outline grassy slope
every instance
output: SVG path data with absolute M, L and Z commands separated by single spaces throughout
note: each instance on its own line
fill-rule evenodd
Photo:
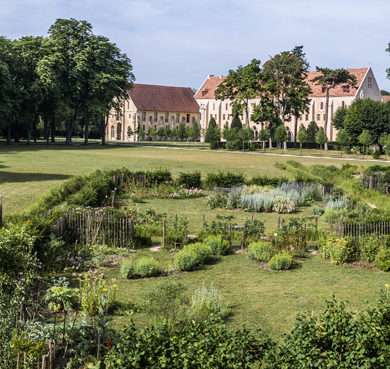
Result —
M 203 284 L 212 285 L 218 288 L 227 302 L 233 306 L 233 314 L 230 323 L 234 325 L 243 324 L 252 327 L 257 326 L 262 328 L 273 335 L 278 335 L 287 331 L 292 325 L 297 314 L 301 312 L 317 312 L 323 308 L 325 299 L 330 299 L 334 295 L 338 298 L 349 301 L 353 309 L 359 309 L 365 307 L 376 300 L 380 290 L 385 284 L 390 282 L 390 275 L 383 272 L 348 266 L 336 266 L 322 261 L 318 256 L 305 259 L 300 261 L 300 267 L 286 272 L 271 272 L 260 269 L 256 263 L 241 255 L 232 255 L 223 258 L 218 264 L 206 266 L 203 270 L 187 273 L 182 273 L 166 277 L 143 280 L 126 280 L 120 278 L 117 267 L 106 272 L 108 276 L 118 278 L 118 299 L 124 303 L 142 304 L 146 292 L 165 278 L 169 278 L 182 282 L 187 288 L 189 294 Z M 115 316 L 114 321 L 114 326 L 121 326 L 126 323 L 127 317 Z M 160 258 L 168 265 L 170 260 L 165 253 L 153 253 L 154 257 Z M 141 314 L 135 314 L 135 320 L 142 323 L 146 321 L 146 317 Z M 151 254 L 145 250 L 142 254 Z
M 12 213 L 24 209 L 50 188 L 74 175 L 87 174 L 97 169 L 103 169 L 116 168 L 125 166 L 133 169 L 168 168 L 174 172 L 199 170 L 206 172 L 221 170 L 239 172 L 244 173 L 249 176 L 260 175 L 277 176 L 285 174 L 275 167 L 275 163 L 282 163 L 292 158 L 265 156 L 248 153 L 213 152 L 208 150 L 190 150 L 174 148 L 138 147 L 116 147 L 110 146 L 103 148 L 96 146 L 67 148 L 63 146 L 46 148 L 45 146 L 10 146 L 12 147 L 2 146 L 0 150 L 0 193 L 5 199 L 5 213 Z M 345 161 L 326 159 L 293 158 L 304 164 L 328 164 L 342 165 Z M 366 164 L 363 162 L 355 162 L 355 164 Z

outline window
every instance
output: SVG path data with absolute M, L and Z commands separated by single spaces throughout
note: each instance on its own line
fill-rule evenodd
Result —
M 202 96 L 203 96 L 207 95 L 208 91 L 208 89 L 204 89 L 202 92 Z
M 186 117 L 186 122 L 189 123 L 190 121 L 190 114 L 187 114 Z
M 182 116 L 182 123 L 185 123 L 186 121 L 186 117 L 184 116 Z
M 180 121 L 180 115 L 178 112 L 176 115 L 176 123 L 179 123 Z
M 372 88 L 373 83 L 371 82 L 373 82 L 372 77 L 368 77 L 368 78 L 367 82 L 368 88 Z
M 342 88 L 343 88 L 343 92 L 345 93 L 349 93 L 350 91 L 350 86 L 348 85 L 343 85 Z
M 192 117 L 192 123 L 195 123 L 196 121 L 195 117 L 193 115 Z
M 223 120 L 227 119 L 225 118 L 225 114 L 223 114 Z
M 320 104 L 320 109 L 323 110 L 324 108 L 324 104 L 322 101 Z
M 115 128 L 113 125 L 111 128 L 111 138 L 114 139 L 115 137 Z
M 169 113 L 165 113 L 165 122 L 167 123 L 169 120 Z
M 317 121 L 320 121 L 321 117 L 321 115 L 319 114 L 317 114 Z
M 153 117 L 151 116 L 149 116 L 149 122 L 152 123 L 153 119 Z
M 226 111 L 228 111 L 229 107 L 229 105 L 230 104 L 226 103 L 225 108 Z
M 305 119 L 307 121 L 309 121 L 309 114 L 306 114 Z
M 326 91 L 326 87 L 323 86 L 322 89 L 322 93 L 325 93 Z
M 146 112 L 142 112 L 142 121 L 145 122 L 146 120 Z
M 154 112 L 154 121 L 157 122 L 158 117 L 158 113 L 156 112 Z

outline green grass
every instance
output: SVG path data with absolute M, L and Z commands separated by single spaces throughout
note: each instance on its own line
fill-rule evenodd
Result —
M 260 327 L 273 336 L 278 336 L 291 328 L 298 313 L 316 313 L 324 307 L 324 302 L 333 296 L 349 302 L 352 309 L 357 310 L 365 308 L 376 300 L 385 284 L 390 282 L 390 275 L 376 270 L 369 270 L 351 266 L 336 266 L 324 261 L 317 256 L 299 260 L 299 268 L 283 272 L 272 272 L 261 269 L 257 264 L 243 255 L 224 256 L 218 264 L 205 266 L 202 270 L 184 273 L 179 273 L 166 277 L 138 280 L 127 280 L 119 277 L 119 268 L 106 269 L 106 276 L 118 278 L 117 283 L 119 287 L 117 298 L 121 303 L 142 305 L 145 293 L 166 278 L 179 281 L 185 285 L 189 294 L 203 284 L 212 285 L 219 289 L 224 298 L 233 308 L 233 315 L 229 323 L 234 326 L 242 324 L 251 327 Z M 166 252 L 157 252 L 141 251 L 140 254 L 150 254 L 159 259 L 168 266 L 171 258 Z M 113 326 L 120 327 L 125 325 L 128 318 L 123 316 L 113 316 Z M 142 324 L 147 322 L 147 317 L 141 313 L 136 313 L 134 319 Z
M 208 150 L 188 147 L 184 148 L 179 148 L 144 146 L 108 146 L 104 148 L 96 145 L 86 147 L 76 146 L 68 148 L 64 146 L 47 147 L 43 145 L 39 146 L 4 146 L 0 147 L 0 193 L 4 198 L 5 213 L 9 214 L 17 212 L 27 208 L 39 197 L 49 189 L 74 175 L 82 175 L 87 174 L 97 169 L 107 169 L 125 167 L 137 169 L 167 168 L 176 174 L 182 171 L 190 171 L 199 170 L 205 173 L 219 170 L 239 172 L 249 176 L 262 175 L 275 176 L 288 175 L 274 166 L 277 163 L 284 163 L 292 157 L 270 156 L 265 156 L 260 153 L 232 153 L 224 151 L 213 152 Z M 293 158 L 306 165 L 317 164 L 329 165 L 333 164 L 339 166 L 347 162 L 343 160 L 317 158 Z M 353 162 L 358 165 L 368 165 L 363 161 Z

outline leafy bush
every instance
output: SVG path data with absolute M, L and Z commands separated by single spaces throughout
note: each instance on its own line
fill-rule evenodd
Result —
M 374 262 L 378 253 L 379 250 L 383 244 L 383 240 L 379 239 L 377 238 L 379 237 L 372 236 L 368 236 L 366 237 L 362 237 L 359 241 L 360 256 L 361 260 L 369 262 Z
M 213 189 L 215 187 L 229 188 L 239 186 L 243 184 L 244 184 L 245 180 L 244 176 L 241 174 L 237 174 L 229 172 L 223 173 L 225 172 L 220 172 L 216 173 L 209 173 L 206 178 L 205 184 L 209 189 Z
M 293 199 L 286 197 L 288 196 L 284 196 L 278 195 L 274 200 L 272 210 L 280 214 L 291 213 L 295 212 L 297 210 L 296 203 Z
M 293 258 L 291 254 L 287 252 L 283 252 L 276 254 L 269 260 L 268 265 L 272 270 L 278 270 L 278 271 L 282 270 L 286 270 L 291 268 L 293 264 Z
M 222 208 L 226 208 L 228 199 L 227 194 L 222 192 L 215 192 L 217 193 L 213 193 L 208 196 L 207 201 L 208 207 L 211 209 Z
M 178 178 L 177 180 L 177 184 L 182 187 L 189 189 L 196 188 L 200 188 L 202 187 L 201 174 L 200 172 L 195 172 L 191 173 L 180 173 Z
M 196 269 L 213 259 L 213 254 L 210 246 L 205 244 L 197 243 L 193 244 L 187 245 L 175 255 L 174 262 L 177 269 L 181 271 L 191 271 Z
M 232 250 L 231 246 L 228 241 L 224 240 L 221 236 L 208 236 L 205 241 L 205 242 L 211 249 L 213 255 L 218 256 L 231 254 Z
M 330 259 L 331 262 L 335 264 L 342 264 L 355 261 L 359 259 L 359 253 L 357 241 L 352 239 L 346 238 L 341 238 L 329 237 L 321 242 L 321 250 L 322 256 L 326 259 Z
M 246 369 L 260 367 L 262 361 L 266 354 L 273 346 L 269 339 L 265 338 L 262 332 L 230 328 L 218 321 L 208 319 L 204 321 L 189 321 L 173 329 L 170 324 L 155 325 L 144 329 L 138 329 L 132 324 L 124 331 L 118 342 L 108 354 L 105 360 L 105 367 L 112 369 L 125 369 L 140 368 L 159 369 L 163 368 L 180 369 L 187 367 L 202 369 L 212 368 L 217 369 L 225 369 L 229 368 Z
M 153 277 L 161 275 L 163 272 L 160 262 L 152 257 L 147 256 L 143 256 L 130 261 L 126 261 L 121 264 L 120 273 L 123 278 L 130 278 L 128 279 L 137 278 L 142 278 Z
M 382 247 L 379 251 L 376 257 L 375 262 L 377 267 L 382 270 L 386 272 L 390 271 L 390 248 L 386 247 Z
M 247 182 L 248 185 L 267 186 L 271 186 L 276 187 L 282 184 L 282 183 L 286 183 L 290 181 L 287 178 L 283 177 L 273 177 L 261 176 L 257 176 L 252 178 Z
M 195 290 L 191 298 L 189 309 L 189 318 L 195 320 L 199 321 L 203 321 L 208 319 L 212 316 L 217 317 L 223 319 L 229 315 L 231 311 L 229 307 L 225 304 L 219 292 L 214 286 L 209 287 L 203 286 Z
M 286 336 L 279 346 L 276 357 L 270 356 L 270 368 L 277 369 L 281 368 L 290 369 L 300 368 L 355 369 L 361 368 L 374 369 L 387 369 L 390 361 L 390 355 L 388 338 L 390 331 L 389 317 L 390 311 L 389 294 L 383 296 L 377 305 L 371 309 L 358 314 L 353 313 L 347 310 L 345 304 L 334 300 L 327 302 L 325 310 L 318 316 L 311 314 L 301 314 L 298 318 L 292 331 Z
M 227 199 L 226 208 L 231 209 L 235 209 L 240 207 L 241 197 L 241 188 L 232 188 L 232 189 L 228 194 Z
M 252 259 L 261 262 L 267 262 L 272 258 L 275 253 L 274 247 L 271 243 L 263 241 L 257 241 L 259 242 L 254 242 L 249 244 L 248 249 L 248 256 Z

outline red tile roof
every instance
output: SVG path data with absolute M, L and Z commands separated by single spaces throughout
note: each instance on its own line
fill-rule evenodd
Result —
M 195 95 L 196 100 L 197 99 L 214 99 L 215 97 L 215 91 L 219 85 L 221 83 L 224 81 L 225 77 L 221 76 L 209 76 Z
M 130 97 L 138 109 L 142 111 L 174 112 L 187 113 L 199 113 L 199 107 L 195 99 L 191 88 L 153 85 L 141 84 L 135 84 L 129 92 Z
M 347 70 L 352 74 L 356 76 L 357 82 L 356 88 L 353 87 L 345 88 L 341 85 L 335 88 L 330 90 L 330 96 L 332 97 L 355 96 L 358 89 L 361 85 L 366 75 L 370 68 L 352 68 Z M 210 76 L 203 84 L 200 88 L 195 95 L 195 99 L 215 99 L 215 91 L 221 82 L 222 83 L 226 77 L 220 76 Z M 317 72 L 309 72 L 307 77 L 307 81 L 312 90 L 311 95 L 313 97 L 325 97 L 325 92 L 322 91 L 322 87 L 315 84 L 312 80 L 320 74 Z
M 385 95 L 383 96 L 382 97 L 382 101 L 388 103 L 386 102 L 390 102 L 390 96 Z
M 356 87 L 351 87 L 340 85 L 335 88 L 330 90 L 330 96 L 333 97 L 355 96 L 365 77 L 368 72 L 369 68 L 351 68 L 347 70 L 351 73 L 351 74 L 355 76 L 357 81 Z M 321 86 L 312 81 L 316 77 L 321 74 L 318 72 L 309 72 L 307 77 L 307 81 L 311 89 L 311 96 L 316 97 L 325 97 L 326 93 L 323 91 Z

